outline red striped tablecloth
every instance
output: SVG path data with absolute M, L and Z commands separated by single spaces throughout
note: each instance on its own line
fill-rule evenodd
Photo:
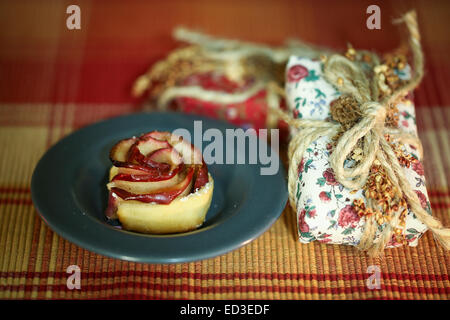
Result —
M 72 130 L 77 122 L 77 114 L 83 109 L 83 117 L 105 117 L 98 108 L 105 108 L 110 113 L 130 111 L 131 107 L 124 105 L 86 106 L 88 105 L 28 105 L 1 106 L 0 145 L 4 151 L 0 163 L 0 298 L 190 298 L 194 299 L 233 298 L 296 299 L 317 298 L 387 298 L 416 298 L 447 299 L 449 292 L 449 257 L 435 242 L 428 232 L 417 248 L 387 249 L 385 259 L 371 259 L 350 247 L 312 243 L 307 245 L 296 242 L 295 217 L 289 208 L 285 209 L 280 219 L 261 237 L 240 249 L 219 257 L 197 262 L 173 265 L 138 264 L 107 258 L 77 247 L 52 232 L 37 215 L 30 198 L 29 181 L 36 162 L 50 145 Z M 425 167 L 433 211 L 445 224 L 449 224 L 450 201 L 448 160 L 450 155 L 449 136 L 450 108 L 418 108 L 420 133 L 425 149 Z M 66 285 L 68 275 L 65 270 L 71 265 L 78 265 L 81 269 L 81 290 L 69 290 Z M 381 290 L 370 290 L 365 283 L 370 274 L 366 270 L 371 264 L 381 267 Z
M 38 1 L 26 2 L 4 1 L 0 6 L 0 160 L 0 298 L 85 299 L 132 299 L 136 298 L 169 299 L 448 299 L 450 291 L 449 270 L 449 255 L 438 246 L 429 232 L 421 239 L 418 247 L 387 250 L 383 259 L 370 259 L 352 247 L 328 245 L 319 243 L 301 244 L 296 240 L 295 217 L 287 207 L 277 222 L 258 239 L 239 249 L 218 257 L 196 262 L 171 265 L 139 264 L 104 257 L 81 248 L 56 235 L 38 216 L 30 198 L 30 179 L 37 161 L 51 145 L 73 130 L 106 118 L 139 110 L 141 102 L 130 99 L 129 91 L 133 79 L 147 68 L 149 63 L 165 55 L 175 44 L 170 38 L 170 30 L 176 25 L 197 26 L 208 32 L 250 40 L 277 43 L 288 36 L 294 35 L 319 44 L 344 47 L 348 40 L 356 47 L 384 50 L 395 47 L 399 39 L 388 21 L 412 6 L 418 11 L 427 62 L 427 75 L 416 94 L 418 127 L 425 151 L 424 165 L 433 212 L 446 226 L 450 226 L 450 107 L 450 65 L 448 55 L 449 4 L 441 0 L 430 5 L 428 1 L 388 2 L 382 4 L 382 31 L 365 31 L 365 3 L 314 1 L 315 5 L 300 1 L 258 1 L 258 5 L 233 1 L 207 1 L 133 2 L 125 6 L 121 1 L 95 2 L 79 1 L 82 12 L 82 30 L 77 33 L 65 29 L 65 2 Z M 72 264 L 81 268 L 81 288 L 72 290 L 67 287 L 67 268 Z M 368 269 L 372 265 L 379 266 L 381 273 L 381 288 L 373 290 L 367 286 Z

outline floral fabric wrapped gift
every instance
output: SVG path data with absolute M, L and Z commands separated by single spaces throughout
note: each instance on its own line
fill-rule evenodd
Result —
M 409 41 L 412 63 L 410 68 L 405 53 L 398 52 L 380 57 L 372 52 L 356 50 L 350 47 L 345 54 L 318 52 L 316 60 L 299 55 L 292 55 L 286 66 L 285 94 L 289 113 L 274 108 L 274 113 L 287 122 L 291 130 L 288 157 L 290 162 L 288 187 L 290 203 L 297 215 L 299 240 L 306 243 L 316 240 L 327 243 L 353 245 L 373 255 L 379 255 L 385 247 L 396 247 L 405 244 L 415 246 L 427 229 L 431 230 L 436 240 L 446 249 L 450 250 L 450 230 L 432 215 L 425 185 L 424 171 L 421 162 L 422 148 L 418 138 L 411 92 L 421 81 L 423 74 L 423 57 L 415 12 L 410 11 L 398 21 L 404 22 L 409 32 Z
M 206 101 L 199 97 L 188 97 L 190 95 L 175 97 L 171 103 L 172 107 L 183 112 L 197 114 L 225 120 L 238 126 L 245 128 L 261 129 L 267 127 L 267 114 L 266 91 L 262 89 L 245 98 L 242 102 L 224 104 L 213 101 Z M 225 76 L 221 74 L 208 73 L 206 74 L 193 74 L 182 81 L 181 85 L 188 87 L 199 86 L 207 92 L 222 92 L 226 94 L 239 94 L 246 91 L 251 87 L 250 83 L 241 84 L 231 81 Z
M 316 240 L 327 243 L 357 245 L 361 237 L 365 222 L 355 208 L 354 202 L 364 197 L 363 190 L 349 190 L 337 181 L 331 168 L 329 158 L 333 141 L 330 137 L 324 136 L 313 142 L 306 150 L 298 170 L 298 178 L 296 198 L 297 215 L 299 238 L 301 242 L 306 243 Z M 287 67 L 286 96 L 288 104 L 295 118 L 318 120 L 331 120 L 330 106 L 340 95 L 338 89 L 326 81 L 323 76 L 323 61 L 293 56 L 289 60 Z M 431 209 L 425 185 L 424 171 L 421 163 L 418 159 L 417 151 L 407 144 L 403 147 L 410 166 L 404 168 L 407 177 L 419 197 L 424 208 L 431 213 Z M 412 246 L 416 246 L 421 236 L 427 231 L 427 227 L 415 217 L 412 212 L 408 211 L 401 237 L 393 237 L 387 247 L 398 246 L 405 242 Z M 405 99 L 395 107 L 398 126 L 409 133 L 417 134 L 414 105 L 411 100 Z M 403 70 L 395 70 L 400 79 L 406 80 L 410 78 L 410 69 L 407 64 Z
M 284 83 L 284 69 L 289 55 L 284 53 L 282 61 L 274 61 L 276 50 L 268 47 L 215 38 L 180 28 L 174 34 L 176 39 L 189 43 L 190 45 L 172 51 L 167 58 L 157 62 L 144 74 L 137 79 L 133 87 L 133 95 L 140 96 L 147 91 L 152 102 L 161 109 L 172 108 L 188 113 L 193 113 L 223 119 L 241 127 L 258 129 L 278 126 L 268 114 L 268 100 L 279 105 L 284 103 L 272 92 L 269 84 L 273 82 L 280 84 Z M 279 99 L 274 102 L 273 97 Z

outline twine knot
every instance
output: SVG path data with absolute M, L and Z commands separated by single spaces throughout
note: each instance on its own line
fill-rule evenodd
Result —
M 366 117 L 370 117 L 374 118 L 376 124 L 384 127 L 385 120 L 387 115 L 386 106 L 383 105 L 376 101 L 372 101 L 362 104 L 360 108 L 362 112 Z

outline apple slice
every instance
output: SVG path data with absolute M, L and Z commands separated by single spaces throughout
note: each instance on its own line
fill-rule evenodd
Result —
M 138 139 L 134 137 L 129 139 L 124 139 L 115 144 L 112 148 L 109 155 L 111 161 L 114 162 L 124 162 L 128 161 L 128 155 L 130 148 L 134 145 L 137 140 Z
M 153 168 L 149 165 L 143 164 L 138 164 L 127 162 L 112 161 L 113 165 L 116 167 L 126 169 L 141 171 L 147 172 L 147 173 L 151 174 L 155 171 L 162 170 L 170 170 L 170 166 L 166 164 L 162 164 L 159 169 L 156 164 Z
M 162 188 L 158 187 L 158 191 L 153 193 L 139 194 L 127 191 L 117 187 L 108 185 L 110 187 L 110 191 L 112 192 L 124 200 L 136 200 L 148 203 L 153 202 L 161 204 L 169 204 L 175 199 L 179 197 L 183 197 L 190 193 L 192 186 L 193 182 L 194 168 L 190 167 L 185 177 L 178 183 L 169 187 Z M 136 190 L 136 188 L 134 185 L 132 190 Z M 135 182 L 133 185 L 139 184 Z
M 183 162 L 182 156 L 174 149 L 174 148 L 170 147 L 169 148 L 165 148 L 157 150 L 152 153 L 148 156 L 148 159 L 160 163 L 166 163 L 171 165 L 172 166 L 177 166 Z
M 124 167 L 116 167 L 115 175 L 119 174 L 132 175 L 143 175 L 148 174 L 155 171 L 157 170 L 143 170 L 135 169 Z M 113 176 L 109 178 L 111 181 L 114 176 Z
M 173 177 L 177 174 L 184 168 L 184 164 L 177 165 L 173 170 L 167 171 L 162 171 L 154 170 L 154 172 L 146 172 L 134 170 L 130 170 L 138 172 L 144 172 L 139 174 L 135 174 L 119 173 L 115 173 L 114 175 L 110 174 L 110 180 L 115 181 L 122 180 L 120 181 L 141 182 L 154 182 L 167 180 Z
M 136 170 L 145 171 L 150 171 L 154 168 L 145 164 L 145 162 L 140 163 L 136 161 L 136 163 L 132 163 L 129 161 L 130 155 L 130 150 L 139 140 L 134 137 L 129 139 L 124 139 L 120 141 L 111 149 L 109 157 L 113 164 L 117 167 L 123 167 Z
M 110 159 L 116 167 L 124 167 L 136 170 L 146 171 L 150 171 L 154 168 L 169 170 L 170 166 L 163 164 L 160 165 L 156 163 L 147 163 L 144 156 L 140 153 L 138 148 L 133 148 L 140 141 L 134 137 L 129 139 L 124 139 L 120 141 L 115 145 L 113 147 L 110 152 Z M 169 143 L 159 142 L 157 144 L 164 148 Z M 136 158 L 141 161 L 135 161 L 135 163 L 132 163 L 130 158 Z M 160 147 L 154 146 L 154 150 L 155 149 Z
M 162 180 L 170 178 L 179 172 L 184 169 L 184 164 L 182 163 L 172 170 L 162 171 L 158 170 L 154 168 L 149 168 L 145 167 L 144 170 L 134 169 L 126 167 L 121 167 L 113 166 L 110 170 L 109 180 L 111 181 L 115 179 L 117 180 L 138 181 L 153 181 Z M 120 175 L 121 178 L 115 178 Z M 148 179 L 144 178 L 145 175 Z
M 146 165 L 155 166 L 155 163 L 144 157 L 155 151 L 160 149 L 173 147 L 182 157 L 184 163 L 189 164 L 202 164 L 202 154 L 196 147 L 189 142 L 184 140 L 183 137 L 167 132 L 160 132 L 154 131 L 140 137 L 130 149 L 129 161 L 134 161 L 138 164 L 142 164 Z
M 148 136 L 149 137 L 141 138 L 138 140 L 130 147 L 128 161 L 133 162 L 140 165 L 148 166 L 153 168 L 157 168 L 161 170 L 168 170 L 170 167 L 170 165 L 164 163 L 160 163 L 150 159 L 148 155 L 160 149 L 167 148 L 171 148 L 170 144 L 166 141 L 160 141 Z
M 111 182 L 107 184 L 108 189 L 119 188 L 124 190 L 130 193 L 137 194 L 145 194 L 168 188 L 173 186 L 179 183 L 185 178 L 185 174 L 173 174 L 172 176 L 168 175 L 164 177 L 156 177 L 140 176 L 145 181 L 138 181 L 139 177 L 134 177 L 134 178 L 130 176 L 116 175 Z
M 150 132 L 141 136 L 141 138 L 151 137 L 158 140 L 163 141 L 167 141 L 170 139 L 171 135 L 171 133 L 169 132 L 165 132 L 153 131 L 151 132 Z
M 108 205 L 104 215 L 106 215 L 108 219 L 116 219 L 118 218 L 117 214 L 117 210 L 119 203 L 117 196 L 115 196 L 111 191 L 109 192 Z
M 201 167 L 197 169 L 194 186 L 194 192 L 202 187 L 207 183 L 209 179 L 207 166 L 205 162 L 203 160 L 203 163 Z
M 192 144 L 190 142 L 186 141 L 181 137 L 176 135 L 172 135 L 171 138 L 170 142 L 175 150 L 180 154 L 181 154 L 183 161 L 186 164 L 190 164 L 195 165 L 193 164 L 201 165 L 202 163 L 202 155 L 200 151 Z
M 155 139 L 150 136 L 146 137 L 143 137 L 139 138 L 139 139 L 132 148 L 136 147 L 137 148 L 139 149 L 140 153 L 146 156 L 155 151 L 159 149 L 171 147 L 169 143 L 167 141 L 163 141 Z

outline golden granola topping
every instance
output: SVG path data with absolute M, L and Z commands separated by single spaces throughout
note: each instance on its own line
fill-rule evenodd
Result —
M 407 82 L 398 76 L 397 72 L 404 69 L 407 63 L 407 59 L 405 55 L 400 53 L 396 53 L 394 54 L 389 54 L 385 55 L 383 60 L 381 64 L 374 67 L 373 71 L 377 80 L 378 87 L 379 91 L 379 99 L 391 94 L 393 91 L 397 90 Z
M 410 168 L 411 164 L 412 164 L 418 161 L 414 156 L 406 151 L 399 143 L 389 141 L 392 148 L 401 166 L 408 168 Z
M 395 213 L 399 213 L 397 226 L 394 229 L 393 237 L 395 242 L 405 244 L 406 240 L 404 232 L 406 224 L 406 218 L 408 214 L 408 205 L 400 190 L 395 187 L 389 179 L 386 172 L 381 165 L 380 161 L 376 159 L 373 164 L 367 182 L 363 188 L 366 199 L 370 206 L 362 199 L 354 199 L 353 206 L 360 217 L 369 217 L 374 216 L 376 223 L 380 226 L 391 221 Z M 404 167 L 408 168 L 418 160 L 409 153 L 404 150 L 399 143 L 395 142 L 390 135 L 385 135 L 386 140 L 388 141 L 397 157 L 400 164 Z M 358 148 L 356 148 L 354 154 L 359 154 Z
M 398 127 L 399 117 L 399 111 L 396 105 L 395 104 L 391 104 L 387 110 L 386 116 L 385 123 L 386 126 L 396 128 Z
M 376 222 L 379 226 L 390 222 L 393 218 L 394 214 L 400 212 L 398 223 L 394 231 L 394 235 L 396 242 L 402 243 L 406 241 L 404 234 L 405 220 L 408 213 L 407 204 L 400 192 L 392 183 L 389 179 L 385 171 L 378 160 L 375 160 L 370 172 L 367 182 L 363 189 L 367 202 L 372 205 L 368 206 L 363 199 L 355 199 L 353 202 L 353 206 L 360 217 L 369 217 L 373 216 Z

